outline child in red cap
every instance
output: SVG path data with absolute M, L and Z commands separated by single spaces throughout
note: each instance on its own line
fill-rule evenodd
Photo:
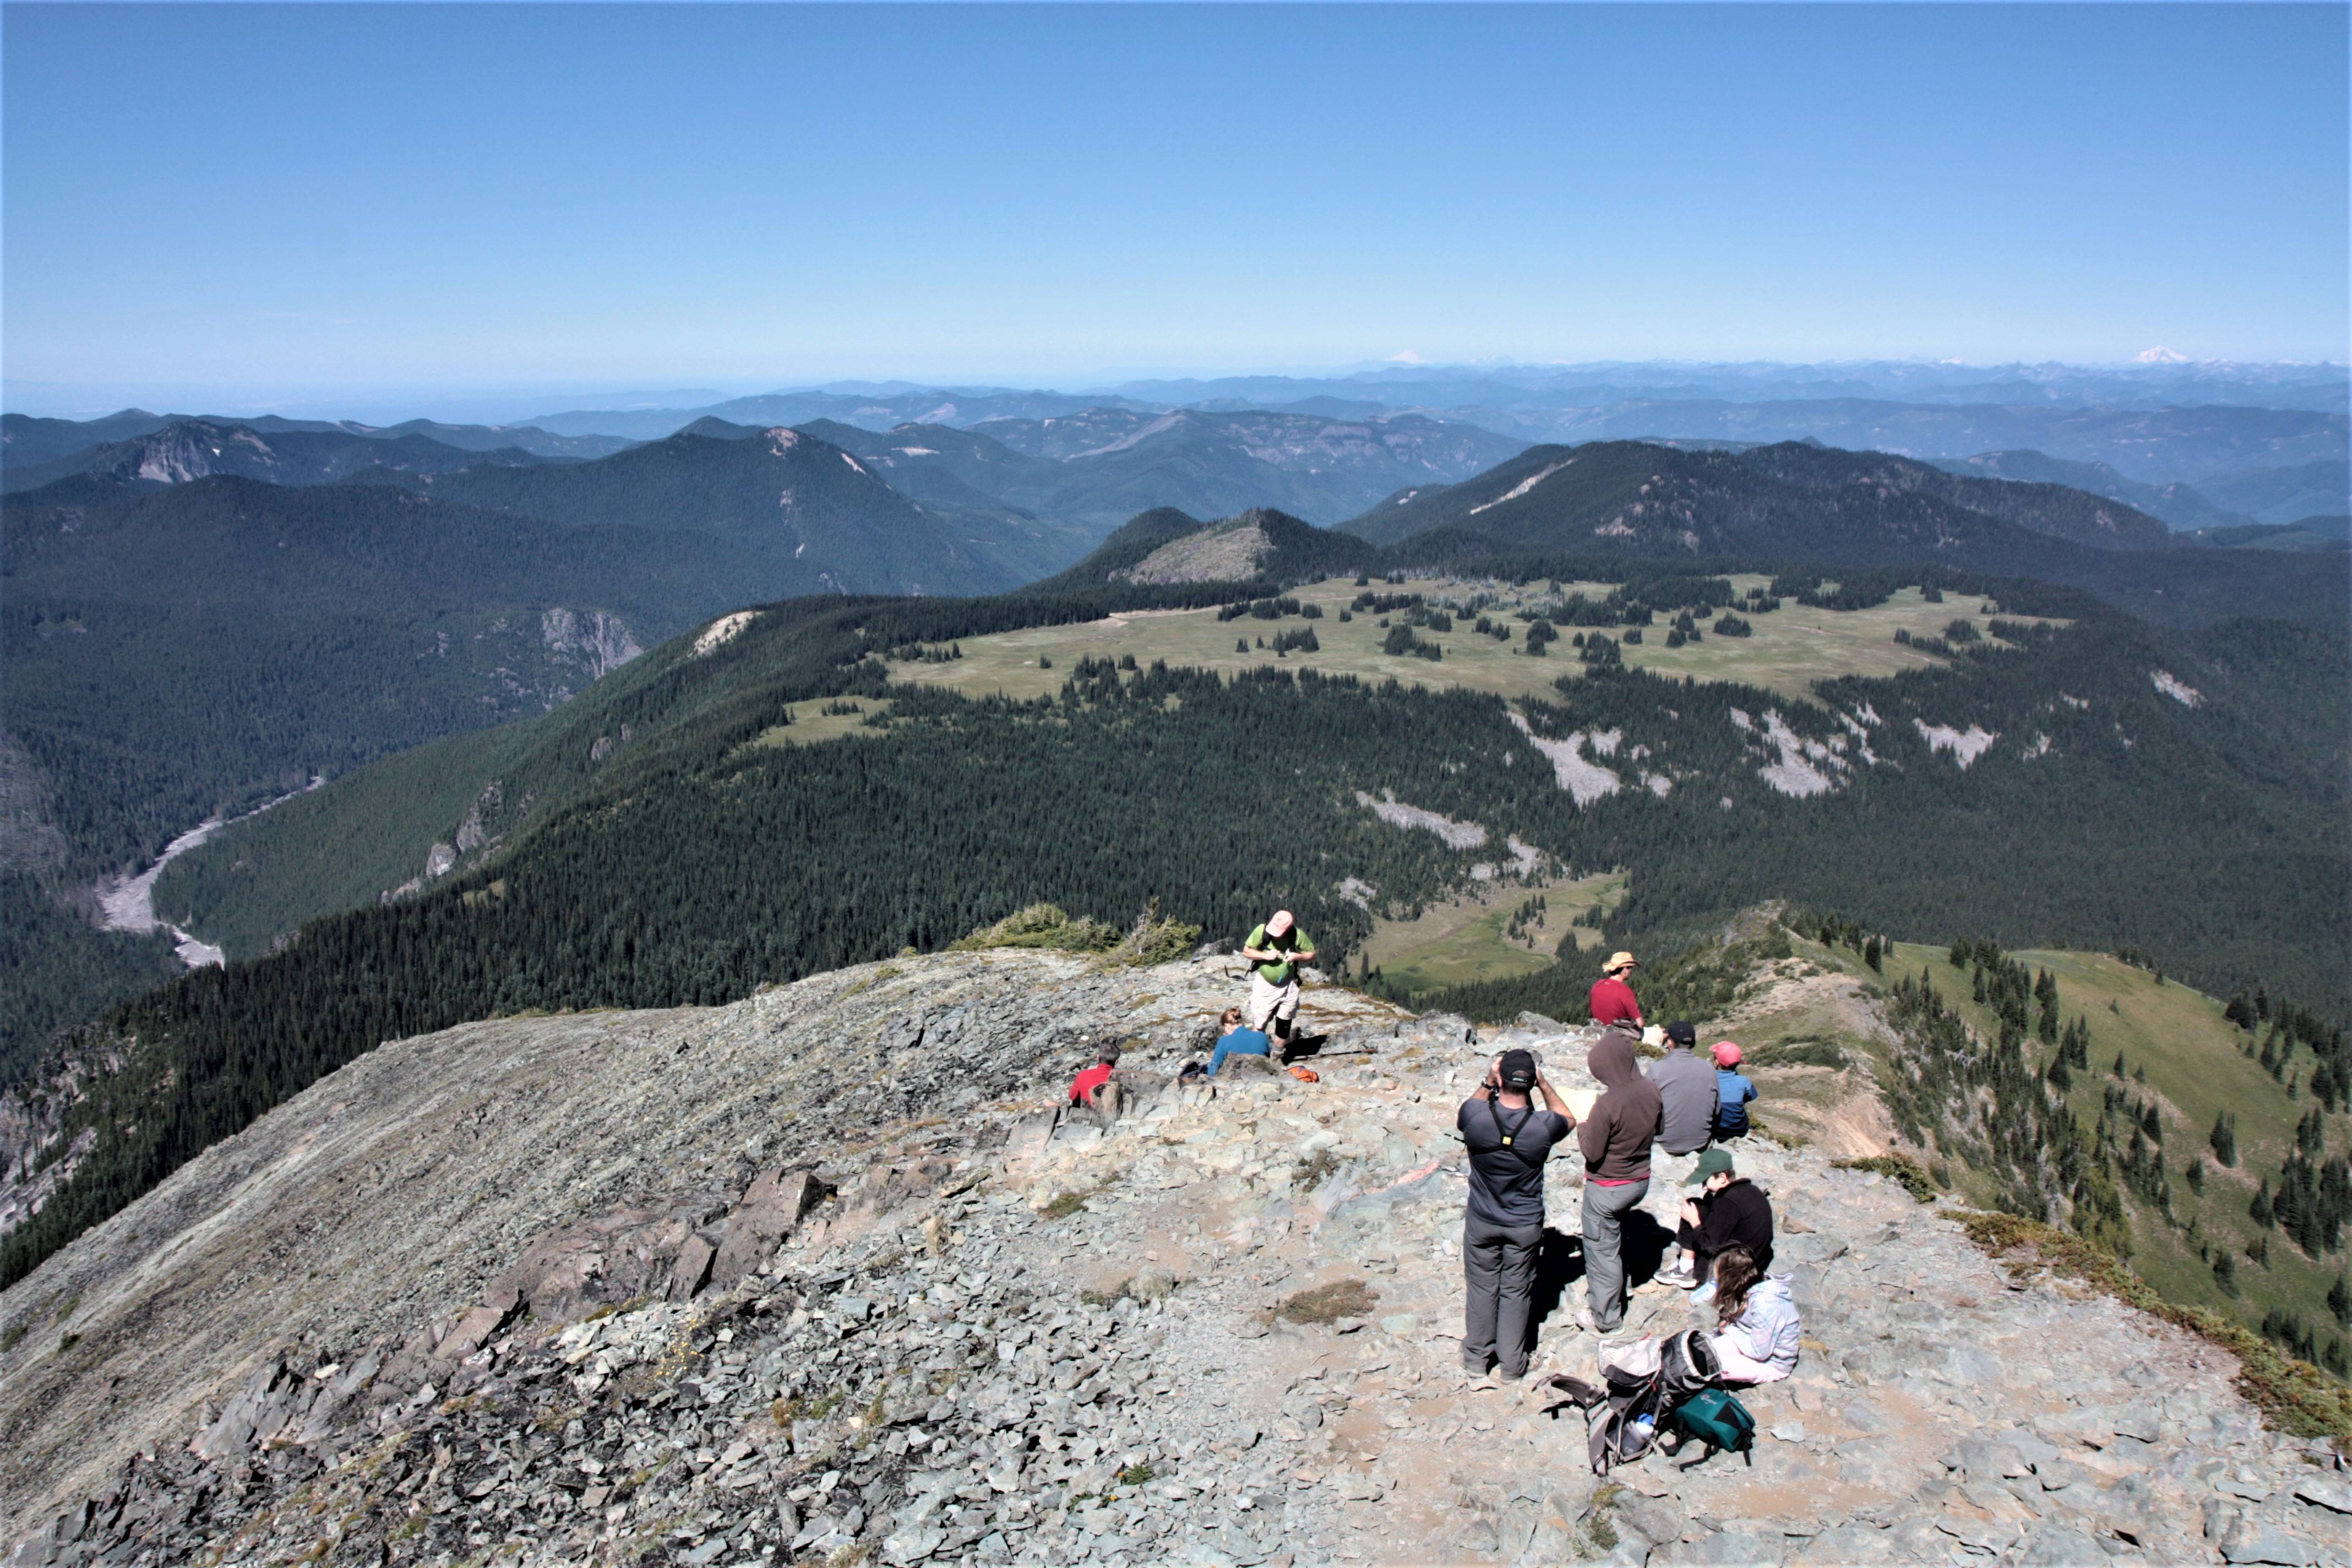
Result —
M 1728 1040 L 1717 1043 L 1712 1049 L 1717 1068 L 1718 1108 L 1715 1137 L 1717 1142 L 1744 1136 L 1751 1127 L 1746 1106 L 1759 1098 L 1759 1090 L 1750 1079 L 1737 1070 L 1742 1060 L 1741 1047 Z

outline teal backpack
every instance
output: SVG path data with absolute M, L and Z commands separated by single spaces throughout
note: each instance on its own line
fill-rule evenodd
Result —
M 1706 1388 L 1675 1405 L 1671 1417 L 1673 1424 L 1688 1437 L 1708 1444 L 1715 1450 L 1741 1453 L 1752 1464 L 1752 1443 L 1756 1421 L 1738 1398 L 1719 1388 Z

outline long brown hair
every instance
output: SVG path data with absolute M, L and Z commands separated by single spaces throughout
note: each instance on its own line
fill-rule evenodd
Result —
M 1745 1312 L 1749 1292 L 1761 1276 L 1749 1252 L 1735 1246 L 1716 1256 L 1712 1268 L 1719 1328 L 1729 1326 Z

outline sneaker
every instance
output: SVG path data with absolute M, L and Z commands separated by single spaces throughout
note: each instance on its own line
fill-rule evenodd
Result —
M 1657 1277 L 1659 1280 L 1681 1289 L 1689 1290 L 1696 1289 L 1700 1284 L 1700 1277 L 1693 1270 L 1678 1267 L 1662 1270 Z

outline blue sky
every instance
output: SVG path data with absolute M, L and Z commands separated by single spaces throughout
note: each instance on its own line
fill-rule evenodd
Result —
M 779 385 L 848 375 L 1075 384 L 1112 374 L 1331 366 L 1412 352 L 1427 359 L 1782 358 L 2120 359 L 2158 343 L 2200 358 L 2347 357 L 2347 10 L 2334 6 L 688 7 L 43 6 L 5 7 L 5 369 L 16 407 L 150 388 L 150 401 L 306 398 L 339 390 Z

